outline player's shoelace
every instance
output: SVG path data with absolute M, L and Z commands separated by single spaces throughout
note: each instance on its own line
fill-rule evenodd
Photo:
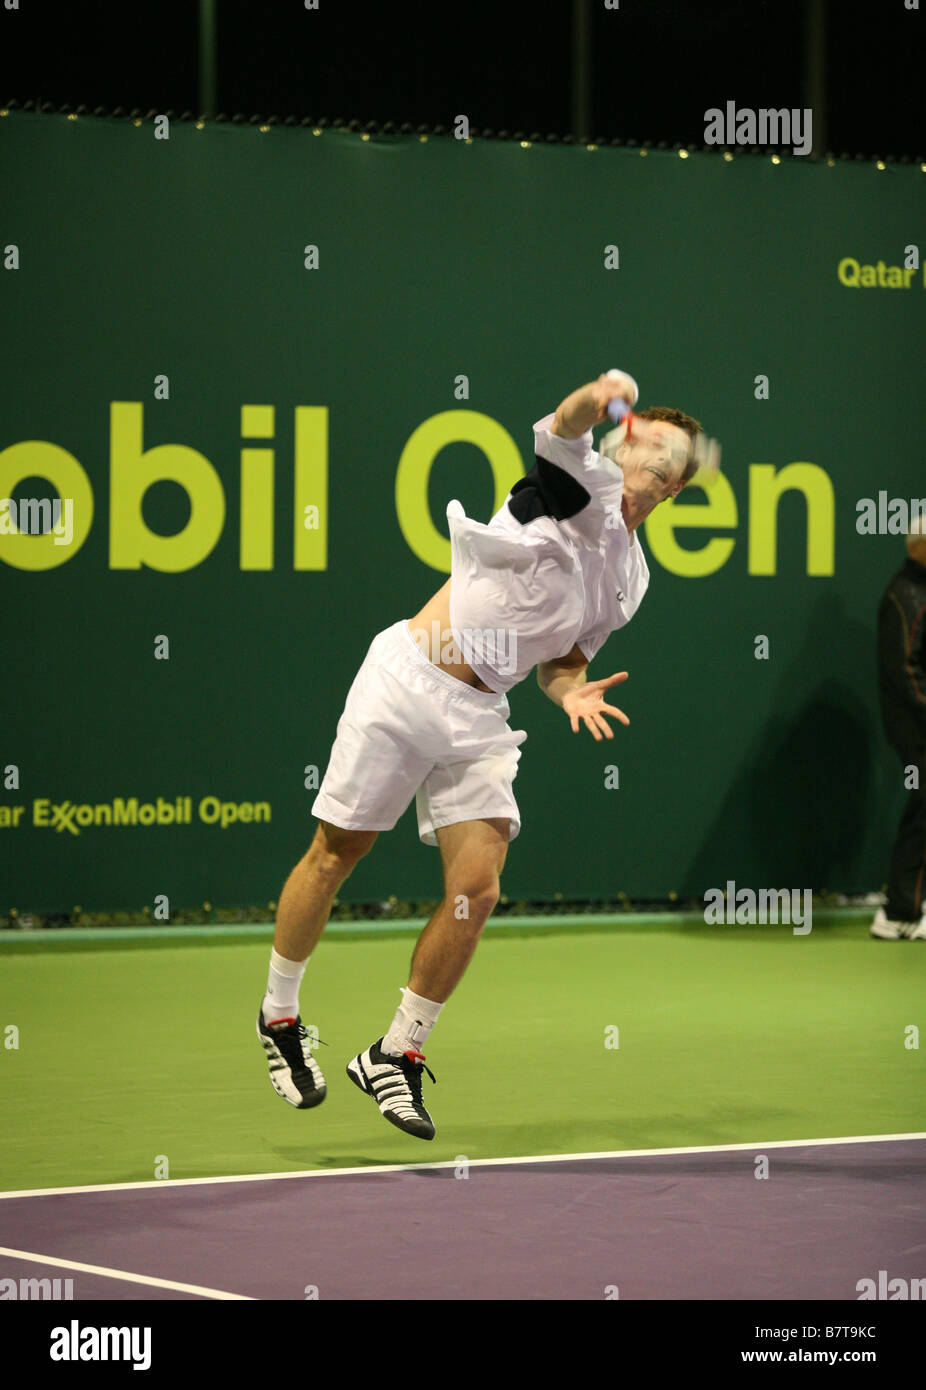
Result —
M 283 1029 L 275 1029 L 271 1023 L 266 1025 L 272 1037 L 276 1042 L 282 1053 L 286 1057 L 285 1045 L 289 1044 L 293 1049 L 298 1049 L 297 1055 L 301 1066 L 305 1065 L 301 1044 L 308 1036 L 308 1029 L 301 1022 L 297 1024 L 287 1024 Z M 329 1046 L 325 1041 L 319 1038 L 315 1040 L 320 1045 Z M 287 1058 L 291 1065 L 292 1059 Z
M 436 1078 L 426 1064 L 424 1055 L 412 1050 L 403 1053 L 401 1065 L 410 1090 L 413 1103 L 423 1108 L 422 1087 L 422 1072 L 426 1071 L 434 1084 L 436 1084 Z

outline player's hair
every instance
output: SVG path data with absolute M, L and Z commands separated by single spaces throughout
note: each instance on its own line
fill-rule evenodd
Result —
M 638 418 L 665 422 L 684 430 L 692 440 L 702 431 L 701 423 L 677 408 L 662 406 L 654 406 L 635 413 Z M 599 452 L 613 459 L 615 448 L 623 437 L 623 427 L 618 427 L 602 439 Z M 681 481 L 686 484 L 698 470 L 698 465 L 692 456 L 686 465 Z

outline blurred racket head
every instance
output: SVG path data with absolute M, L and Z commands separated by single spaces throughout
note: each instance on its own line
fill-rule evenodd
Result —
M 712 486 L 721 470 L 722 451 L 719 441 L 707 435 L 703 432 L 699 432 L 692 441 L 690 456 L 697 470 L 691 481 L 706 487 Z
M 697 467 L 697 475 L 690 481 L 694 482 L 696 477 L 699 484 L 710 486 L 720 472 L 720 439 L 713 439 L 702 431 L 691 440 L 691 458 Z

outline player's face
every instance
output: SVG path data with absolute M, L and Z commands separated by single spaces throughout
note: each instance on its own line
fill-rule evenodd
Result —
M 689 458 L 690 442 L 688 434 L 679 427 L 663 421 L 648 421 L 634 418 L 631 439 L 623 444 L 618 452 L 618 460 L 625 476 L 624 491 L 632 495 L 638 507 L 649 511 L 659 503 L 677 494 L 682 485 L 682 477 Z

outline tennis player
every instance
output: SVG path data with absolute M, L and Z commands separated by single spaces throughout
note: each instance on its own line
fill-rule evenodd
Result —
M 468 519 L 456 500 L 447 505 L 452 557 L 451 578 L 411 620 L 401 619 L 375 636 L 349 691 L 326 773 L 311 811 L 320 822 L 310 848 L 291 873 L 280 896 L 268 983 L 256 1025 L 276 1092 L 297 1108 L 312 1108 L 325 1098 L 326 1084 L 299 1014 L 299 985 L 341 885 L 381 832 L 392 828 L 415 796 L 420 839 L 442 854 L 444 897 L 415 944 L 407 989 L 387 1031 L 348 1064 L 348 1076 L 394 1126 L 427 1141 L 436 1131 L 422 1100 L 423 1050 L 442 1008 L 461 979 L 499 894 L 499 875 L 522 822 L 512 787 L 526 731 L 510 729 L 507 692 L 536 668 L 540 688 L 567 716 L 573 733 L 583 725 L 597 741 L 614 737 L 606 716 L 628 725 L 627 715 L 608 702 L 610 689 L 627 679 L 627 671 L 588 681 L 585 668 L 611 634 L 633 618 L 650 580 L 637 529 L 658 504 L 676 495 L 697 470 L 693 447 L 702 427 L 684 412 L 660 406 L 632 415 L 593 448 L 592 428 L 608 419 L 607 406 L 615 396 L 635 407 L 639 388 L 626 373 L 610 372 L 576 390 L 534 425 L 535 463 L 487 525 Z

